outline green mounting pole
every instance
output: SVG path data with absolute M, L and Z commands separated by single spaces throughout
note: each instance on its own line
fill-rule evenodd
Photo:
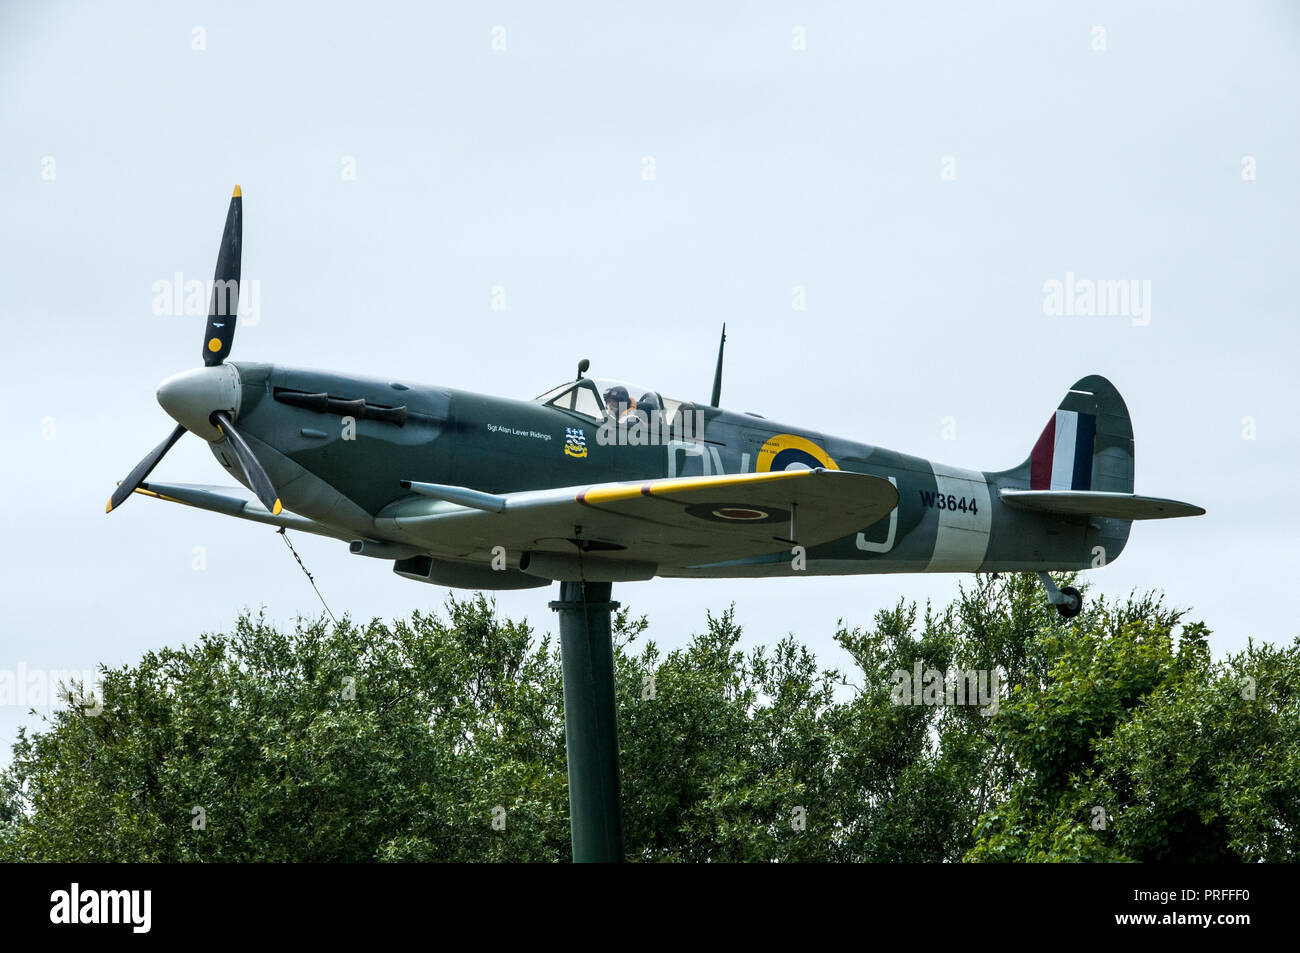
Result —
M 566 747 L 568 771 L 572 856 L 574 862 L 620 862 L 624 859 L 621 796 L 614 688 L 611 613 L 619 604 L 610 600 L 611 583 L 561 581 L 559 599 L 548 604 L 559 613 Z

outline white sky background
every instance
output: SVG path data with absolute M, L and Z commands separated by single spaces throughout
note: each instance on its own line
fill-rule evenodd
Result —
M 152 283 L 174 274 L 209 280 L 232 184 L 244 188 L 244 277 L 261 281 L 260 323 L 239 325 L 232 356 L 529 398 L 569 376 L 584 355 L 596 374 L 644 382 L 680 399 L 708 399 L 719 324 L 729 325 L 723 405 L 961 466 L 999 469 L 1022 461 L 1067 387 L 1089 372 L 1109 376 L 1127 400 L 1137 436 L 1137 491 L 1189 500 L 1209 509 L 1204 518 L 1139 524 L 1116 565 L 1087 574 L 1097 594 L 1157 588 L 1211 626 L 1216 652 L 1293 638 L 1297 514 L 1296 329 L 1300 61 L 1296 9 L 1282 4 L 748 4 L 494 5 L 364 4 L 86 4 L 6 3 L 0 11 L 0 167 L 6 222 L 0 233 L 0 462 L 4 543 L 0 553 L 0 670 L 89 668 L 230 627 L 241 608 L 263 606 L 277 622 L 321 612 L 316 596 L 274 530 L 140 497 L 105 517 L 112 486 L 174 425 L 153 400 L 160 379 L 200 363 L 203 318 L 152 315 Z M 749 646 L 795 632 L 829 665 L 845 660 L 832 641 L 837 619 L 861 626 L 900 597 L 946 603 L 964 576 L 943 575 L 655 582 L 615 586 L 615 598 L 651 617 L 651 636 L 670 649 L 734 600 Z M 349 555 L 344 544 L 296 534 L 295 543 L 336 614 L 391 617 L 442 606 L 447 590 L 398 579 L 388 563 Z M 1070 271 L 1081 278 L 1150 280 L 1152 318 L 1045 316 L 1042 285 Z M 188 435 L 153 474 L 161 482 L 227 482 L 205 444 Z M 547 589 L 497 595 L 501 611 L 554 631 Z M 0 706 L 0 762 L 26 711 Z M 492 286 L 505 286 L 507 311 L 490 310 Z M 807 311 L 791 310 L 794 285 L 807 287 Z M 1242 156 L 1255 156 L 1258 180 L 1242 181 Z M 956 181 L 940 178 L 944 156 L 956 157 Z M 807 51 L 792 51 L 793 28 L 806 29 Z M 341 178 L 343 157 L 355 157 L 357 180 Z M 490 47 L 495 26 L 505 27 L 506 51 Z M 206 50 L 192 50 L 193 27 L 205 28 Z M 642 180 L 644 156 L 655 158 L 656 180 Z M 206 571 L 191 569 L 196 546 L 206 549 Z M 1096 25 L 1105 27 L 1106 51 L 1092 50 Z M 55 158 L 56 179 L 42 180 L 44 156 Z

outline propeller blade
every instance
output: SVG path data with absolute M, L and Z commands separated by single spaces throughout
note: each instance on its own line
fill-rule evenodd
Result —
M 186 431 L 185 427 L 178 425 L 165 440 L 158 445 L 138 463 L 116 489 L 106 507 L 105 513 L 113 511 L 127 498 L 131 496 L 135 490 L 147 477 L 166 453 Z
M 217 412 L 213 416 L 234 450 L 245 473 L 249 477 L 253 490 L 264 507 L 275 516 L 281 512 L 282 507 L 278 494 L 265 471 L 243 438 L 234 427 L 228 415 L 224 412 Z
M 203 359 L 205 366 L 219 365 L 226 359 L 232 346 L 238 307 L 242 246 L 242 192 L 236 184 L 230 203 L 218 256 L 203 347 Z

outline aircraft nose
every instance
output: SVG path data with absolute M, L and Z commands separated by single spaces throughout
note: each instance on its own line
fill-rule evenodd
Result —
M 169 415 L 188 430 L 212 443 L 223 438 L 221 432 L 209 419 L 215 411 L 225 411 L 237 418 L 240 404 L 241 384 L 238 372 L 232 365 L 224 363 L 216 366 L 195 368 L 170 376 L 159 385 L 156 396 L 159 403 Z

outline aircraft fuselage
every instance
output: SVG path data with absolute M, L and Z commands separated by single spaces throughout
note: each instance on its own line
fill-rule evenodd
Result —
M 728 577 L 907 572 L 952 572 L 1083 569 L 1106 564 L 1122 552 L 1131 524 L 1126 520 L 1025 512 L 1004 504 L 999 489 L 1029 487 L 1028 463 L 1006 471 L 969 470 L 806 429 L 785 426 L 754 415 L 689 404 L 680 409 L 676 427 L 622 427 L 553 406 L 450 389 L 240 362 L 238 423 L 279 490 L 285 507 L 338 531 L 337 536 L 381 541 L 385 510 L 408 495 L 400 480 L 454 485 L 495 494 L 598 483 L 820 467 L 866 473 L 892 482 L 900 502 L 889 516 L 870 526 L 845 526 L 842 538 L 809 547 L 802 566 L 785 546 L 763 556 L 697 565 L 684 553 L 680 565 L 659 565 L 658 575 Z M 233 476 L 248 485 L 233 455 L 218 441 L 212 451 Z M 437 540 L 428 541 L 431 556 L 463 558 L 464 554 L 437 553 Z

